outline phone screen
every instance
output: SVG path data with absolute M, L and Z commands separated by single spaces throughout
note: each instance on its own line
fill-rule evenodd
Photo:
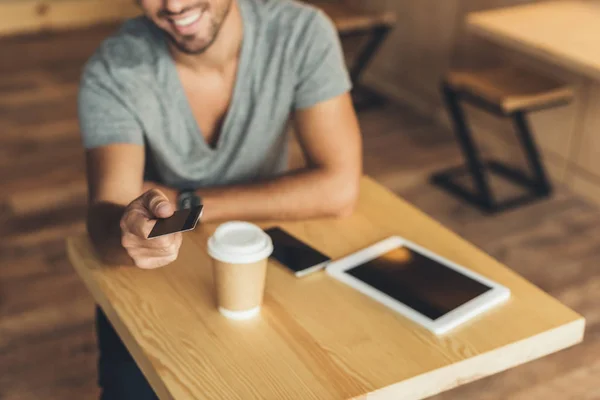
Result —
M 171 217 L 163 219 L 158 219 L 148 237 L 149 239 L 174 233 L 188 231 L 194 229 L 202 212 L 203 206 L 199 206 L 189 209 L 177 210 Z
M 274 250 L 271 257 L 283 265 L 291 270 L 297 275 L 302 275 L 303 272 L 309 272 L 310 269 L 319 266 L 324 267 L 324 263 L 330 261 L 330 258 L 298 239 L 279 228 L 272 228 L 265 231 L 271 238 L 274 246 Z

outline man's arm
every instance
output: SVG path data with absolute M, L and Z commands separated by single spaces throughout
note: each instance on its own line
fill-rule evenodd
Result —
M 241 219 L 246 220 L 284 220 L 347 215 L 353 211 L 358 195 L 360 178 L 362 174 L 362 148 L 360 131 L 350 95 L 346 93 L 303 110 L 298 110 L 294 118 L 299 139 L 307 160 L 307 167 L 266 182 L 253 184 L 214 188 L 199 189 L 197 193 L 201 196 L 205 207 L 202 220 L 208 222 L 212 221 Z M 176 197 L 176 191 L 158 187 L 173 201 Z
M 89 236 L 99 252 L 107 262 L 118 264 L 130 264 L 131 260 L 121 245 L 121 234 L 119 222 L 127 205 L 140 195 L 143 181 L 144 151 L 142 146 L 130 144 L 117 144 L 86 151 L 86 161 L 89 202 L 87 224 Z
M 114 144 L 88 150 L 86 155 L 89 201 L 87 227 L 90 238 L 103 261 L 108 264 L 127 265 L 134 264 L 142 268 L 156 268 L 172 262 L 177 255 L 181 240 L 181 234 L 150 240 L 145 239 L 153 226 L 155 217 L 168 217 L 174 212 L 174 206 L 158 191 L 148 191 L 140 196 L 143 182 L 144 154 L 143 146 L 128 144 Z
M 99 256 L 105 263 L 122 265 L 133 264 L 141 268 L 157 268 L 168 264 L 176 258 L 182 239 L 180 233 L 150 240 L 146 239 L 157 219 L 171 216 L 175 208 L 160 191 L 142 191 L 145 157 L 143 131 L 134 115 L 130 112 L 118 81 L 113 80 L 104 63 L 92 62 L 85 67 L 78 98 L 78 111 L 82 142 L 86 151 L 86 165 L 89 197 L 87 224 L 88 234 Z

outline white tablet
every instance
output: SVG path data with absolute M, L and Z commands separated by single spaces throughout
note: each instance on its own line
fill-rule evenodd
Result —
M 328 274 L 399 313 L 437 334 L 442 334 L 473 318 L 510 297 L 509 289 L 476 273 L 458 265 L 400 237 L 390 237 L 363 250 L 333 262 L 326 269 Z

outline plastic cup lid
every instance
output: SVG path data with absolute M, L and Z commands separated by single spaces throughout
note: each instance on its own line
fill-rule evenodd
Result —
M 211 257 L 223 262 L 239 264 L 243 264 L 257 262 L 270 256 L 273 250 L 273 246 L 271 238 L 259 227 L 250 223 L 238 221 L 234 221 L 225 223 L 219 226 L 208 241 L 208 251 Z

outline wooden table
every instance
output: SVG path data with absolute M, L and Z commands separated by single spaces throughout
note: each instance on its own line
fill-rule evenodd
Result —
M 334 258 L 342 257 L 390 235 L 400 235 L 470 268 L 510 288 L 513 296 L 507 303 L 443 337 L 437 337 L 392 311 L 322 273 L 299 279 L 276 265 L 269 265 L 264 307 L 260 318 L 243 322 L 226 320 L 216 310 L 213 295 L 211 265 L 204 245 L 215 226 L 202 225 L 185 236 L 179 259 L 170 267 L 149 271 L 123 267 L 106 267 L 99 263 L 86 237 L 68 239 L 68 254 L 75 268 L 96 300 L 102 307 L 161 399 L 366 399 L 420 399 L 504 370 L 578 343 L 582 340 L 585 322 L 583 318 L 513 272 L 371 180 L 365 177 L 362 184 L 358 210 L 352 217 L 338 220 L 319 220 L 281 224 L 288 230 Z
M 473 13 L 468 15 L 467 22 L 470 29 L 485 38 L 527 53 L 581 74 L 595 80 L 600 80 L 600 0 L 560 0 L 528 4 Z

